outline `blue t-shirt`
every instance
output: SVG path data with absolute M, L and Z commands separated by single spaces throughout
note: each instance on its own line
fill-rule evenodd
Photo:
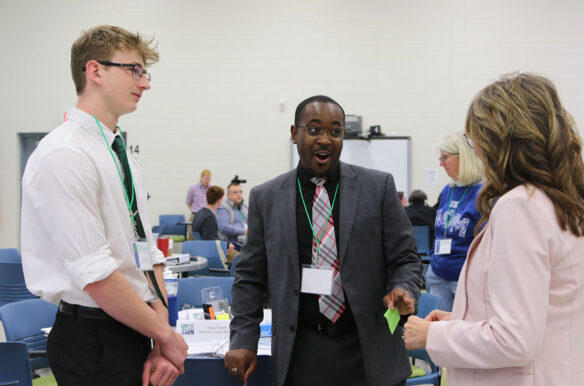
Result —
M 445 280 L 453 281 L 457 281 L 462 267 L 465 261 L 469 247 L 474 237 L 474 230 L 477 223 L 481 217 L 476 208 L 475 203 L 482 185 L 483 184 L 477 184 L 465 186 L 452 186 L 449 184 L 443 190 L 440 195 L 440 204 L 437 211 L 435 225 L 435 240 L 452 239 L 451 250 L 451 254 L 434 254 L 434 250 L 431 251 L 431 257 L 430 261 L 433 272 L 439 277 Z M 445 228 L 448 221 L 448 229 Z

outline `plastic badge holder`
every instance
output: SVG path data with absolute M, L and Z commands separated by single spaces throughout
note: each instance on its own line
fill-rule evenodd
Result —
M 201 290 L 202 298 L 202 303 L 205 304 L 211 304 L 212 302 L 224 299 L 224 298 L 221 287 L 217 286 L 213 287 L 204 288 Z

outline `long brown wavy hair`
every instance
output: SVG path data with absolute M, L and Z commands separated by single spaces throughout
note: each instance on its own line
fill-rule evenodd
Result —
M 505 193 L 520 185 L 531 185 L 543 191 L 553 203 L 558 222 L 562 230 L 568 230 L 576 236 L 582 236 L 584 231 L 584 162 L 582 156 L 582 141 L 571 116 L 562 106 L 556 89 L 551 81 L 541 76 L 526 73 L 505 75 L 479 92 L 472 101 L 467 115 L 465 133 L 474 143 L 481 155 L 487 180 L 477 199 L 476 207 L 483 217 L 475 229 L 475 234 L 488 219 L 496 200 Z

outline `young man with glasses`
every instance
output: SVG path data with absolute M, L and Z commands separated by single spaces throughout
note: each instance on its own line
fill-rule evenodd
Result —
M 77 106 L 67 112 L 66 121 L 45 137 L 29 159 L 23 178 L 21 241 L 24 273 L 29 290 L 45 300 L 60 304 L 47 344 L 50 365 L 58 384 L 131 385 L 142 384 L 171 385 L 182 370 L 188 347 L 182 338 L 169 326 L 162 272 L 163 256 L 153 242 L 139 166 L 126 152 L 118 122 L 120 116 L 134 111 L 144 92 L 150 89 L 150 75 L 144 68 L 158 61 L 158 53 L 152 46 L 152 41 L 115 26 L 98 26 L 86 31 L 74 42 L 71 52 L 71 69 L 78 97 Z
M 340 162 L 344 134 L 345 115 L 340 105 L 329 97 L 318 95 L 299 103 L 291 130 L 292 140 L 296 143 L 300 161 L 297 168 L 257 187 L 250 191 L 247 240 L 243 247 L 232 290 L 232 312 L 230 350 L 225 357 L 225 366 L 229 372 L 243 381 L 253 372 L 257 363 L 256 355 L 264 296 L 268 293 L 272 308 L 272 352 L 274 367 L 273 379 L 276 386 L 331 385 L 403 385 L 411 372 L 411 367 L 399 330 L 391 334 L 384 316 L 387 307 L 396 308 L 401 316 L 413 313 L 422 283 L 421 268 L 412 227 L 399 201 L 392 175 Z

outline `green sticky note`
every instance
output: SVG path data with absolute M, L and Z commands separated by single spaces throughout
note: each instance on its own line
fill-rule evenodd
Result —
M 400 320 L 400 316 L 397 307 L 393 310 L 390 309 L 392 308 L 388 308 L 384 315 L 387 320 L 388 324 L 391 334 L 393 334 Z

